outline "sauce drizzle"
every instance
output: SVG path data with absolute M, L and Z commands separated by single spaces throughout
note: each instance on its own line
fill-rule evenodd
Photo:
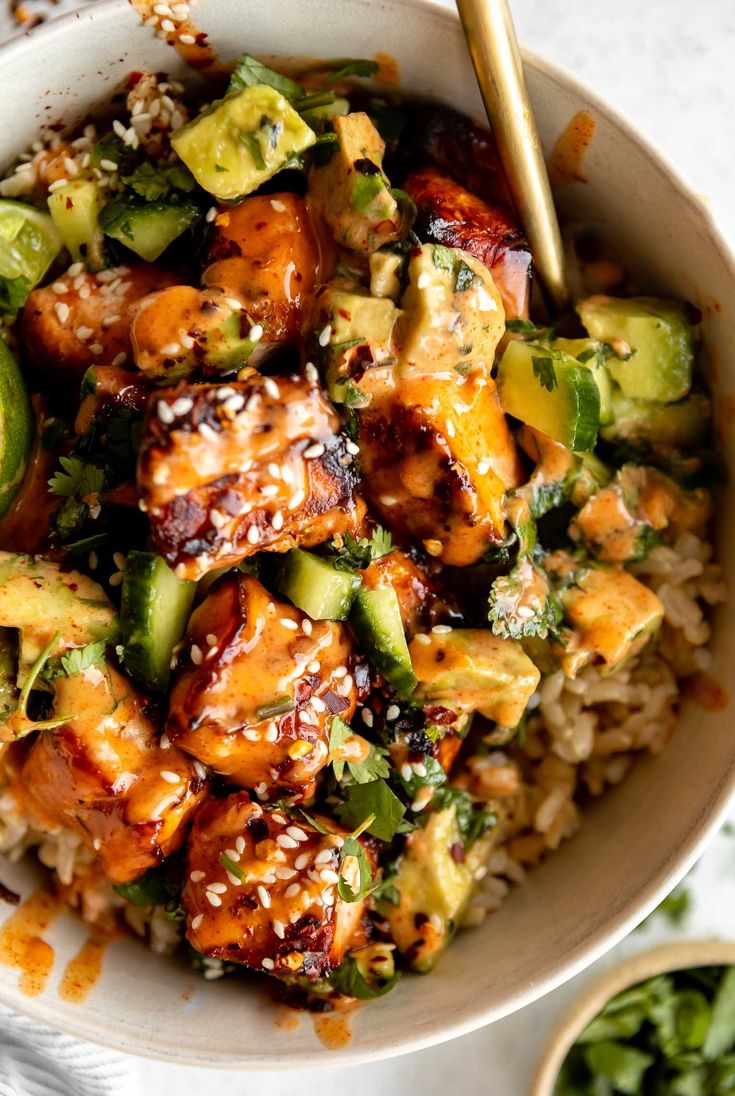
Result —
M 60 901 L 46 890 L 38 890 L 5 922 L 0 931 L 0 963 L 20 971 L 19 988 L 24 995 L 34 997 L 43 992 L 52 969 L 54 960 L 54 950 L 42 937 L 52 921 L 61 911 Z
M 58 989 L 61 998 L 71 1003 L 80 1004 L 86 999 L 101 975 L 106 939 L 92 934 L 84 943 L 78 953 L 67 964 Z
M 575 182 L 587 182 L 586 178 L 582 171 L 583 160 L 596 131 L 596 120 L 588 111 L 581 111 L 574 115 L 558 139 L 548 161 L 549 178 L 552 186 L 559 186 Z

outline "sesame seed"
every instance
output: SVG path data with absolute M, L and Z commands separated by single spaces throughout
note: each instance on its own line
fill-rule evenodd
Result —
M 267 957 L 263 958 L 261 964 L 264 969 L 270 971 L 274 969 L 275 963 L 273 959 Z
M 308 840 L 308 835 L 298 826 L 290 825 L 285 832 L 298 842 L 300 842 Z
M 235 413 L 239 411 L 243 408 L 245 402 L 243 394 L 235 393 L 227 398 L 223 405 L 225 409 L 229 412 Z
M 430 276 L 428 272 L 424 271 L 419 276 L 416 283 L 418 289 L 424 289 L 429 285 L 431 280 Z
M 160 774 L 161 778 L 168 783 L 173 784 L 177 784 L 181 782 L 181 777 L 177 773 L 167 770 L 163 770 Z
M 112 128 L 116 135 L 122 139 L 125 136 L 126 128 L 118 119 L 115 119 L 112 124 Z
M 386 721 L 393 721 L 399 718 L 400 713 L 400 709 L 398 705 L 391 704 L 386 711 L 385 715 Z
M 249 741 L 260 741 L 261 737 L 260 731 L 256 729 L 252 728 L 248 728 L 242 732 L 244 737 Z
M 322 849 L 317 854 L 315 858 L 315 864 L 318 865 L 329 863 L 331 863 L 333 858 L 333 854 L 331 850 L 327 849 Z
M 260 492 L 263 497 L 268 498 L 273 497 L 279 493 L 278 485 L 274 484 L 270 484 L 263 487 Z
M 67 293 L 70 287 L 65 283 L 61 282 L 56 282 L 50 286 L 53 292 L 58 295 L 63 295 Z
M 279 834 L 276 839 L 277 844 L 282 848 L 287 849 L 293 849 L 298 847 L 298 842 L 286 834 Z
M 92 354 L 99 355 L 103 353 L 104 348 L 102 344 L 98 342 L 94 342 L 96 343 L 91 344 L 89 348 Z
M 334 895 L 333 891 L 330 887 L 326 887 L 321 893 L 320 897 L 322 902 L 324 906 L 330 906 L 334 904 Z
M 277 742 L 278 737 L 278 729 L 276 723 L 270 723 L 263 736 L 264 740 L 271 743 Z
M 433 626 L 431 630 L 433 634 L 442 635 L 448 634 L 452 632 L 452 626 L 440 624 Z
M 120 352 L 113 360 L 112 365 L 118 367 L 122 366 L 126 360 L 126 356 L 125 352 Z
M 258 543 L 260 539 L 260 532 L 258 527 L 256 524 L 252 524 L 247 531 L 246 539 L 252 546 Z
M 199 928 L 203 920 L 203 914 L 197 914 L 192 920 L 191 924 L 191 928 L 195 931 Z
M 282 529 L 284 522 L 283 514 L 279 511 L 273 515 L 271 522 L 272 526 L 276 531 L 280 531 Z
M 205 216 L 205 220 L 209 223 L 213 222 L 217 215 L 217 208 L 213 206 L 214 207 L 210 207 Z
M 91 294 L 91 290 L 90 286 L 85 284 L 79 290 L 78 294 L 80 299 L 85 300 L 89 298 Z M 124 355 L 123 360 L 124 362 Z
M 285 212 L 286 206 L 283 202 L 277 199 L 272 199 L 270 204 L 275 211 L 280 213 Z
M 286 825 L 286 817 L 280 812 L 275 810 L 271 812 L 271 819 L 277 823 L 281 825 Z
M 219 882 L 214 882 L 209 884 L 207 889 L 212 892 L 216 894 L 225 894 L 228 888 L 227 888 L 226 884 Z
M 190 651 L 190 655 L 192 663 L 196 665 L 200 665 L 203 660 L 203 654 L 201 650 L 197 644 L 193 644 Z
M 250 329 L 248 335 L 249 341 L 256 343 L 262 339 L 265 330 L 261 324 L 254 324 Z
M 279 623 L 284 627 L 290 630 L 294 630 L 294 631 L 298 629 L 298 623 L 290 618 L 282 618 Z
M 120 552 L 115 552 L 113 555 L 113 561 L 119 570 L 123 570 L 125 566 L 126 558 L 124 554 Z
M 278 867 L 275 873 L 277 878 L 283 880 L 288 880 L 293 878 L 297 873 L 294 868 L 286 867 Z
M 325 445 L 319 443 L 309 446 L 303 453 L 304 459 L 312 459 L 320 457 L 325 453 Z
M 310 858 L 309 853 L 302 853 L 295 859 L 294 864 L 295 868 L 300 871 L 306 868 L 309 862 Z
M 274 399 L 280 399 L 280 390 L 277 384 L 273 378 L 265 377 L 263 386 L 266 392 Z
M 360 453 L 360 449 L 359 445 L 348 439 L 346 442 L 346 446 L 347 452 L 354 456 Z
M 301 889 L 300 884 L 296 883 L 292 883 L 284 892 L 284 897 L 288 899 L 294 897 L 299 893 Z
M 192 410 L 194 405 L 193 400 L 189 397 L 179 397 L 170 405 L 173 412 L 176 416 L 183 416 Z
M 198 425 L 198 431 L 202 437 L 212 441 L 218 441 L 218 434 L 210 424 L 203 422 Z
M 255 786 L 255 792 L 258 798 L 263 799 L 267 796 L 268 787 L 265 781 L 263 781 Z
M 325 868 L 321 870 L 319 874 L 322 881 L 333 884 L 338 883 L 340 876 L 332 869 Z
M 222 905 L 222 901 L 221 897 L 217 894 L 208 889 L 206 892 L 206 897 L 210 904 L 215 907 L 219 907 Z
M 318 370 L 313 362 L 307 362 L 305 365 L 305 374 L 307 379 L 311 384 L 315 384 L 318 382 L 319 378 Z
M 284 939 L 285 935 L 285 927 L 283 923 L 279 920 L 274 920 L 272 923 L 273 930 L 276 936 L 280 938 L 280 939 Z
M 305 498 L 305 494 L 301 489 L 293 495 L 289 501 L 289 510 L 294 510 L 298 508 L 303 502 Z
M 173 33 L 176 28 L 175 24 L 169 19 L 163 19 L 161 22 L 161 29 L 167 33 Z
M 160 353 L 165 356 L 177 356 L 181 351 L 181 345 L 177 342 L 172 342 L 160 348 Z
M 170 740 L 167 734 L 163 733 L 160 738 L 159 743 L 161 750 L 167 750 L 170 748 L 171 744 Z
M 205 767 L 202 762 L 196 760 L 192 763 L 196 774 L 202 780 L 206 779 L 207 775 L 207 771 Z
M 401 766 L 400 773 L 403 780 L 408 781 L 412 779 L 414 775 L 413 770 L 410 764 L 405 763 Z
M 163 400 L 159 400 L 157 404 L 157 411 L 158 417 L 163 423 L 168 424 L 173 423 L 175 416 L 170 405 Z
M 419 633 L 414 637 L 414 641 L 422 645 L 429 645 L 431 641 L 429 636 L 423 633 Z
M 317 696 L 311 696 L 311 703 L 314 709 L 314 711 L 321 714 L 326 710 L 326 706 L 324 702 Z
M 264 909 L 265 908 L 269 908 L 271 904 L 271 898 L 269 893 L 262 884 L 257 887 L 258 897 Z
M 50 194 L 58 190 L 67 185 L 68 180 L 65 178 L 59 178 L 50 184 L 47 188 Z
M 307 618 L 302 621 L 301 627 L 305 635 L 311 636 L 313 631 L 313 626 L 312 621 Z
M 412 766 L 414 771 L 416 775 L 422 778 L 427 775 L 427 770 L 426 766 L 423 762 L 419 762 Z
M 313 660 L 307 664 L 306 669 L 307 673 L 315 674 L 319 672 L 321 665 L 318 660 Z
M 215 528 L 220 529 L 226 524 L 227 520 L 226 516 L 216 509 L 210 509 L 208 517 L 211 523 Z
M 382 495 L 379 500 L 382 505 L 390 507 L 395 506 L 397 501 L 393 496 Z
M 374 723 L 374 716 L 372 711 L 368 708 L 362 708 L 360 712 L 362 720 L 368 728 L 372 728 Z
M 112 173 L 116 172 L 118 167 L 117 163 L 107 158 L 100 160 L 100 167 L 105 171 Z
M 77 338 L 81 341 L 86 341 L 91 337 L 93 333 L 93 329 L 89 327 L 85 326 L 81 326 L 76 329 L 75 334 Z
M 246 847 L 246 843 L 245 838 L 241 835 L 239 835 L 236 840 L 235 845 L 237 851 L 241 856 L 244 852 Z
M 332 332 L 332 328 L 330 324 L 327 324 L 320 333 L 318 339 L 319 345 L 322 347 L 326 347 L 330 340 Z
M 194 36 L 190 34 L 180 34 L 179 39 L 180 43 L 186 45 L 193 45 L 196 40 Z
M 189 878 L 193 883 L 197 883 L 202 881 L 205 876 L 205 872 L 201 870 L 194 870 L 190 873 Z
M 70 312 L 69 306 L 64 302 L 57 302 L 54 306 L 55 312 L 59 323 L 63 324 L 67 322 Z
M 116 572 L 111 575 L 109 579 L 109 584 L 114 587 L 121 584 L 123 580 L 124 576 L 122 572 Z
M 333 677 L 338 680 L 343 678 L 347 675 L 348 671 L 346 666 L 340 665 L 334 669 L 333 673 Z

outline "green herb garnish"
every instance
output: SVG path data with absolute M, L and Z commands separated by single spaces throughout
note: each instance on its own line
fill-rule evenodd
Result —
M 289 713 L 295 709 L 295 701 L 290 697 L 285 695 L 274 700 L 273 702 L 256 707 L 255 714 L 259 720 L 267 719 Z

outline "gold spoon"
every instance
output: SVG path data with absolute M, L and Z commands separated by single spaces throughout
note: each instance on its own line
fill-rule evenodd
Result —
M 457 0 L 457 6 L 486 111 L 493 130 L 512 196 L 529 241 L 536 271 L 552 303 L 560 312 L 569 300 L 565 274 L 562 241 L 547 172 L 525 81 L 518 44 L 507 0 Z

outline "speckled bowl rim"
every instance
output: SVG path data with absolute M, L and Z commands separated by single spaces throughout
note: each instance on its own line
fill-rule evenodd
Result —
M 531 1086 L 529 1096 L 552 1096 L 558 1073 L 571 1047 L 583 1029 L 613 996 L 649 978 L 663 974 L 702 966 L 735 965 L 735 942 L 715 939 L 691 940 L 669 943 L 631 957 L 612 969 L 604 972 L 569 1006 L 545 1047 Z

